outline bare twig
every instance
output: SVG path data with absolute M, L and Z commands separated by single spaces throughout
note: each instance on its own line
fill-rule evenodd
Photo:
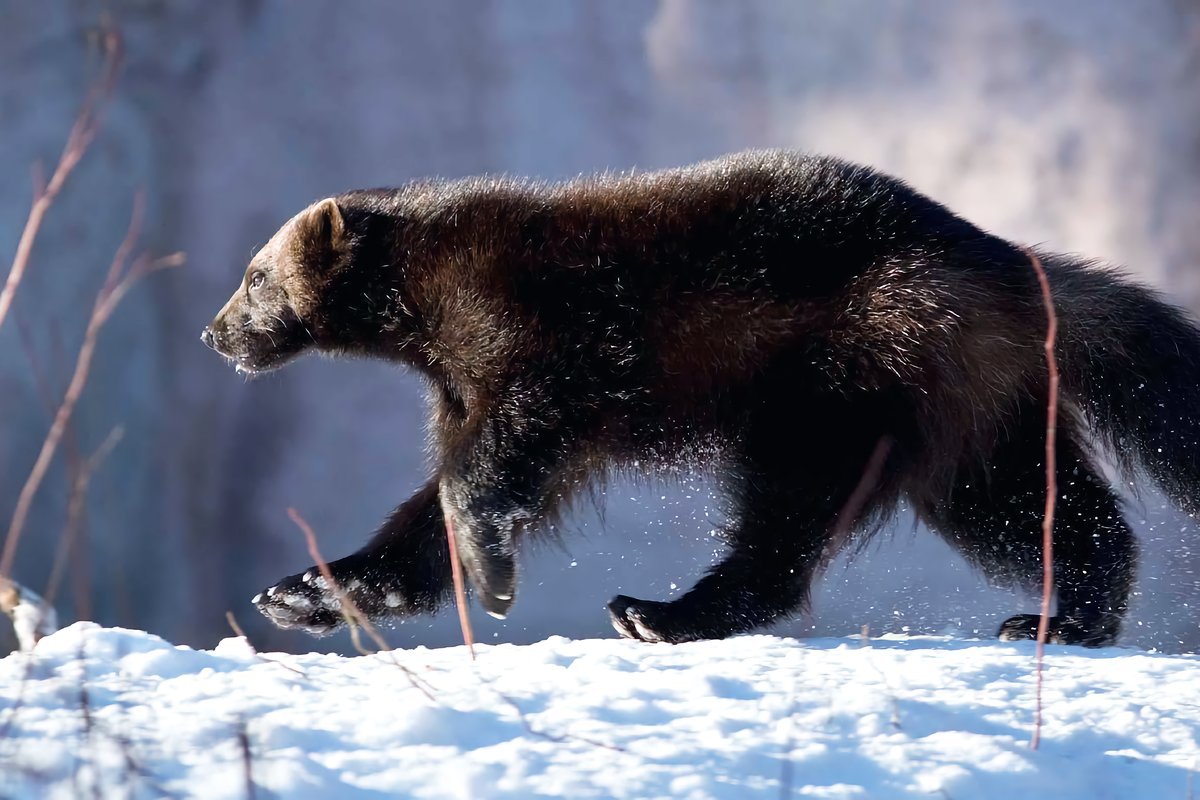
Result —
M 253 648 L 253 646 L 250 642 L 249 638 L 239 624 L 231 611 L 227 611 L 225 616 L 228 624 L 235 634 L 242 639 Z M 256 655 L 258 651 L 255 649 Z
M 1052 537 L 1057 490 L 1056 469 L 1056 438 L 1059 385 L 1059 372 L 1054 350 L 1057 336 L 1058 322 L 1048 277 L 1040 260 L 1033 251 L 1025 249 L 1038 278 L 1047 319 L 1047 330 L 1044 342 L 1044 347 L 1048 370 L 1048 391 L 1045 453 L 1046 467 L 1046 493 L 1043 523 L 1043 591 L 1040 617 L 1037 632 L 1036 659 L 1036 689 L 1034 729 L 1030 744 L 1031 749 L 1037 750 L 1041 736 L 1044 651 L 1048 630 L 1051 598 L 1054 580 L 1053 563 L 1053 541 Z
M 490 681 L 476 671 L 477 678 L 502 700 L 512 708 L 520 723 L 527 733 L 535 737 L 556 743 L 578 742 L 592 746 L 609 750 L 616 752 L 627 753 L 627 749 L 618 745 L 604 742 L 575 734 L 558 734 L 546 731 L 536 727 L 531 723 L 525 713 L 513 698 L 502 692 Z
M 83 501 L 90 478 L 88 463 L 82 454 L 74 424 L 70 421 L 65 428 L 62 445 L 66 462 L 68 487 L 70 492 L 67 520 L 63 529 L 62 542 L 71 542 L 60 546 L 69 548 L 71 565 L 74 569 L 75 619 L 90 619 L 90 584 L 87 573 L 87 555 L 82 536 L 85 525 L 86 505 Z M 19 316 L 14 316 L 21 344 L 39 393 L 52 421 L 57 409 L 56 397 L 60 393 L 51 387 L 51 383 L 36 354 L 32 336 L 28 326 Z
M 107 731 L 107 735 L 117 744 L 122 756 L 126 774 L 135 778 L 140 781 L 151 790 L 153 796 L 161 798 L 167 798 L 177 796 L 166 789 L 146 766 L 140 763 L 134 756 L 132 750 L 132 742 L 130 737 L 120 732 Z M 137 795 L 131 791 L 128 796 L 132 797 Z M 99 723 L 100 719 L 93 722 Z
M 278 659 L 274 659 L 259 652 L 239 624 L 231 611 L 226 611 L 226 620 L 235 634 L 243 640 L 253 653 L 255 657 L 264 662 L 278 665 L 293 672 L 307 680 L 309 676 L 303 670 L 288 664 Z
M 157 259 L 141 256 L 125 269 L 140 228 L 143 204 L 140 192 L 135 200 L 129 228 L 111 263 L 106 279 L 96 298 L 76 361 L 74 372 L 34 465 L 19 495 L 0 557 L 0 578 L 10 574 L 18 542 L 35 495 L 55 454 L 87 381 L 100 330 L 131 286 L 144 276 L 158 269 L 177 266 L 183 263 L 183 255 L 179 253 Z
M 247 800 L 253 800 L 256 796 L 256 788 L 253 776 L 253 761 L 248 732 L 248 726 L 245 719 L 238 719 L 237 735 L 238 742 L 241 753 L 244 777 L 245 793 Z
M 90 742 L 98 735 L 102 735 L 114 741 L 120 750 L 127 775 L 137 778 L 150 790 L 150 796 L 158 798 L 173 798 L 179 795 L 165 787 L 151 771 L 134 757 L 131 739 L 115 726 L 111 728 L 104 720 L 92 713 L 90 697 L 86 685 L 86 631 L 81 636 L 76 658 L 82 667 L 82 681 L 78 695 L 84 729 L 83 738 L 85 743 Z M 33 669 L 40 662 L 30 655 L 24 660 L 26 668 L 19 684 L 17 697 L 0 731 L 0 743 L 11 744 L 13 749 L 4 755 L 6 766 L 18 765 L 17 750 L 24 741 L 23 737 L 10 737 L 16 718 L 16 714 L 24 699 L 26 686 L 31 682 Z M 77 795 L 82 795 L 83 789 L 79 766 L 86 749 L 94 752 L 94 748 L 79 747 L 75 755 L 75 767 L 72 778 Z M 94 798 L 103 795 L 98 764 L 93 764 L 91 793 Z M 23 772 L 30 773 L 47 781 L 54 779 L 49 774 L 39 775 L 34 769 L 17 767 Z M 118 643 L 117 662 L 127 654 L 123 643 Z M 135 796 L 139 793 L 130 791 L 129 796 Z
M 30 655 L 26 653 L 24 668 L 19 682 L 17 695 L 9 707 L 8 714 L 5 718 L 3 725 L 0 725 L 0 743 L 9 742 L 18 714 L 25 704 L 27 687 L 30 683 L 37 660 Z M 15 742 L 14 747 L 19 747 L 19 740 L 10 740 Z
M 798 702 L 796 696 L 794 684 L 789 684 L 787 696 L 784 703 L 785 715 L 783 722 L 784 732 L 784 737 L 781 759 L 779 782 L 781 800 L 787 800 L 793 796 L 793 786 L 795 778 L 795 767 L 792 756 L 795 748 L 795 715 Z M 802 648 L 796 650 L 798 659 L 804 659 L 804 652 Z
M 82 795 L 82 787 L 79 782 L 81 770 L 89 755 L 94 757 L 93 734 L 94 725 L 87 682 L 86 633 L 81 633 L 78 652 L 78 659 L 81 669 L 81 676 L 78 696 L 78 700 L 83 724 L 82 739 L 75 763 L 76 796 Z M 99 799 L 101 795 L 99 776 L 93 769 L 91 792 L 93 798 Z
M 122 40 L 114 28 L 108 27 L 101 33 L 105 56 L 101 75 L 88 91 L 55 169 L 48 182 L 43 183 L 40 168 L 34 168 L 34 199 L 6 280 L 0 292 L 0 327 L 2 327 L 12 305 L 15 294 L 29 264 L 30 256 L 44 217 L 71 173 L 79 163 L 98 130 L 101 110 L 113 93 L 123 54 Z
M 877 487 L 882 476 L 884 467 L 894 445 L 894 439 L 885 433 L 878 440 L 865 465 L 859 481 L 835 517 L 830 528 L 828 542 L 823 550 L 818 569 L 824 569 L 830 564 L 852 533 L 855 524 L 866 507 L 872 493 Z M 780 779 L 780 797 L 791 797 L 794 778 L 794 767 L 791 757 L 793 738 L 789 728 L 781 765 Z M 864 647 L 869 646 L 869 625 L 862 625 L 861 640 Z M 898 710 L 893 696 L 893 726 L 899 727 Z M 795 700 L 790 698 L 788 716 L 789 720 L 794 712 Z
M 462 568 L 457 547 L 455 528 L 452 516 L 446 512 L 445 521 L 456 607 L 458 614 L 464 642 L 467 647 L 473 662 L 476 657 L 473 633 L 468 614 Z
M 126 733 L 126 726 L 130 721 L 129 713 L 114 717 L 111 724 L 101 717 L 92 717 L 92 723 L 94 732 L 105 736 L 116 744 L 120 751 L 125 770 L 124 776 L 140 781 L 149 791 L 150 796 L 164 799 L 178 797 L 177 793 L 167 789 L 153 772 L 134 755 L 132 738 Z M 128 654 L 127 641 L 118 639 L 115 662 L 119 663 Z M 130 779 L 126 796 L 132 798 L 146 793 L 138 793 L 133 790 L 134 784 Z M 154 707 L 150 705 L 142 708 L 152 712 Z M 131 709 L 125 707 L 127 713 Z
M 822 553 L 822 567 L 827 566 L 842 548 L 867 504 L 871 494 L 878 486 L 886 460 L 895 444 L 893 438 L 885 434 L 879 438 L 873 451 L 868 459 L 858 483 L 835 518 L 830 529 L 829 541 Z
M 307 540 L 309 552 L 330 590 L 338 600 L 352 633 L 360 626 L 379 648 L 390 655 L 394 664 L 404 672 L 414 687 L 422 691 L 431 702 L 444 706 L 423 686 L 423 682 L 410 670 L 397 660 L 394 652 L 378 631 L 334 578 L 328 564 L 318 550 L 315 535 L 311 527 L 295 508 L 288 508 L 288 515 L 304 534 Z M 514 699 L 497 688 L 492 681 L 476 671 L 476 677 L 499 698 L 511 707 L 521 725 L 530 735 L 557 743 L 577 742 L 618 752 L 627 752 L 625 748 L 612 744 L 569 733 L 559 734 L 546 731 L 534 726 Z M 363 655 L 372 655 L 355 639 L 355 646 Z
M 68 505 L 67 522 L 64 528 L 64 534 L 56 553 L 55 558 L 43 597 L 47 606 L 52 606 L 57 595 L 69 558 L 75 547 L 85 507 L 85 501 L 89 483 L 99 464 L 104 461 L 123 437 L 124 429 L 119 424 L 109 434 L 93 454 L 77 466 L 72 477 Z
M 367 617 L 334 578 L 328 564 L 320 554 L 313 529 L 296 509 L 288 507 L 288 515 L 301 530 L 306 538 L 309 552 L 331 591 L 337 599 L 352 634 L 352 640 L 357 650 L 364 655 L 372 655 L 363 646 L 354 633 L 360 627 L 372 640 L 380 650 L 389 654 L 393 663 L 404 673 L 411 685 L 423 694 L 433 703 L 438 703 L 427 683 L 417 677 L 415 673 L 399 661 L 386 641 Z
M 886 672 L 874 661 L 871 652 L 866 652 L 864 657 L 868 665 L 878 674 L 891 708 L 891 716 L 890 723 L 893 729 L 898 732 L 904 731 L 901 719 L 899 704 L 894 690 Z

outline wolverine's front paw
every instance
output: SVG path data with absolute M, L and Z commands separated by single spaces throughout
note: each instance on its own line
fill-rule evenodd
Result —
M 305 572 L 287 577 L 255 596 L 252 601 L 261 613 L 278 627 L 285 629 L 299 629 L 318 636 L 330 634 L 344 624 L 345 618 L 338 597 L 329 584 L 315 567 Z
M 613 626 L 621 636 L 646 642 L 657 642 L 678 643 L 706 638 L 696 632 L 683 620 L 677 619 L 678 614 L 671 603 L 640 600 L 619 594 L 607 604 Z

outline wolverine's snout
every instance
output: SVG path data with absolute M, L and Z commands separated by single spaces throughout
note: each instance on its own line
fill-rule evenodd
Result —
M 231 362 L 237 371 L 244 374 L 254 374 L 277 368 L 302 353 L 312 341 L 312 336 L 289 308 L 282 306 L 258 309 L 258 315 L 254 314 L 235 296 L 201 333 L 200 339 L 207 346 Z
M 229 328 L 224 312 L 219 315 L 203 329 L 200 338 L 205 345 L 223 356 L 229 357 L 236 355 L 231 350 L 231 345 Z
M 232 359 L 246 356 L 249 349 L 247 342 L 241 341 L 241 337 L 236 336 L 231 328 L 228 307 L 220 313 L 203 329 L 200 338 L 205 345 L 224 357 Z

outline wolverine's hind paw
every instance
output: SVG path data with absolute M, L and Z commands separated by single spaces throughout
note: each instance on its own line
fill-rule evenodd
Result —
M 330 634 L 344 623 L 344 616 L 339 601 L 327 582 L 315 569 L 287 577 L 255 596 L 252 601 L 261 613 L 278 627 L 285 629 L 297 629 L 319 636 Z
M 1054 616 L 1049 619 L 1046 642 L 1054 644 L 1082 645 L 1088 647 L 1099 647 L 1112 645 L 1116 638 L 1116 625 L 1101 619 L 1085 621 L 1068 617 Z M 1038 627 L 1041 617 L 1034 614 L 1022 614 L 1011 617 L 1002 624 L 997 637 L 1003 641 L 1017 641 L 1036 640 Z

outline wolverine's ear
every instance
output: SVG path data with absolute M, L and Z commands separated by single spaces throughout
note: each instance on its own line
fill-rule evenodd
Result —
M 341 211 L 336 202 L 333 198 L 328 198 L 313 206 L 310 211 L 307 222 L 312 241 L 320 247 L 331 249 L 340 243 L 344 235 L 344 223 Z

